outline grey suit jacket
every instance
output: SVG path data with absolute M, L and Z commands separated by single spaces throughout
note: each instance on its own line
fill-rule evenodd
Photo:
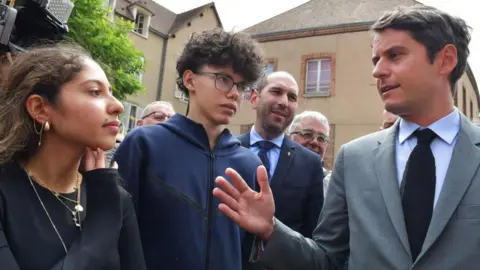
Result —
M 395 163 L 395 143 L 399 121 L 391 128 L 357 139 L 342 146 L 337 158 L 324 206 L 318 225 L 313 234 L 313 240 L 305 238 L 277 221 L 273 235 L 258 259 L 257 251 L 254 246 L 251 259 L 267 269 L 277 270 L 342 269 L 349 253 L 349 269 L 375 270 L 390 269 L 408 269 L 457 270 L 480 269 L 480 172 L 478 171 L 480 162 L 480 128 L 474 125 L 462 114 L 460 129 L 442 190 L 436 205 L 422 251 L 414 263 L 412 261 L 404 219 Z

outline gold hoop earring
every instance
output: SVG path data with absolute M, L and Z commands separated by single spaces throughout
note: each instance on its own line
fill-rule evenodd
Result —
M 41 126 L 40 130 L 37 130 L 37 127 L 35 119 L 32 119 L 33 123 L 34 130 L 37 135 L 39 135 L 38 147 L 39 146 L 41 146 L 42 139 L 42 135 L 44 130 L 44 124 L 41 124 Z
M 42 125 L 41 128 L 40 130 L 37 130 L 37 124 L 35 120 L 35 119 L 32 118 L 33 126 L 34 130 L 37 135 L 40 135 L 42 131 Z
M 47 132 L 50 130 L 50 126 L 48 121 L 46 121 L 44 125 L 44 131 Z

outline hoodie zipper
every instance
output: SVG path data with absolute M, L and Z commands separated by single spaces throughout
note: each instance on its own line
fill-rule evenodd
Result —
M 205 265 L 204 269 L 207 270 L 209 269 L 210 258 L 211 238 L 213 223 L 213 214 L 214 212 L 212 208 L 213 206 L 213 194 L 212 194 L 214 183 L 214 169 L 215 155 L 212 151 L 209 156 L 210 156 L 210 166 L 209 183 L 207 191 L 208 201 L 207 207 L 208 207 L 207 227 L 205 247 L 206 252 Z
M 215 211 L 212 209 L 213 205 L 213 191 L 215 179 L 215 151 L 217 147 L 223 136 L 223 131 L 218 138 L 217 142 L 213 150 L 209 153 L 210 161 L 210 165 L 209 180 L 207 192 L 208 201 L 207 208 L 208 215 L 207 220 L 206 236 L 205 249 L 206 250 L 205 257 L 206 255 L 205 261 L 205 265 L 204 270 L 209 270 L 210 259 L 211 239 L 212 232 L 213 226 L 213 219 Z

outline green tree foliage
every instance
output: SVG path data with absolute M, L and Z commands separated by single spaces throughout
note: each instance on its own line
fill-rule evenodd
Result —
M 108 11 L 103 5 L 105 0 L 73 0 L 75 5 L 68 23 L 69 29 L 69 39 L 71 39 L 89 51 L 94 59 L 100 63 L 110 79 L 113 88 L 113 92 L 116 97 L 123 100 L 127 95 L 134 94 L 144 90 L 144 88 L 138 78 L 138 74 L 142 74 L 145 69 L 144 61 L 142 61 L 143 53 L 137 50 L 128 35 L 134 27 L 133 23 L 127 20 L 119 19 L 111 20 L 108 16 Z

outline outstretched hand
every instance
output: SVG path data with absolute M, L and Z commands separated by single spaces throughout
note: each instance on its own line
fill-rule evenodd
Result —
M 213 190 L 213 195 L 220 199 L 222 202 L 219 206 L 220 211 L 235 222 L 242 228 L 266 240 L 270 238 L 274 228 L 274 214 L 275 210 L 274 201 L 271 189 L 268 182 L 268 178 L 266 170 L 264 166 L 257 167 L 257 181 L 260 188 L 259 193 L 251 189 L 239 174 L 234 170 L 229 167 L 226 171 L 227 176 L 232 180 L 233 185 L 222 177 L 217 177 L 216 180 L 218 187 Z

